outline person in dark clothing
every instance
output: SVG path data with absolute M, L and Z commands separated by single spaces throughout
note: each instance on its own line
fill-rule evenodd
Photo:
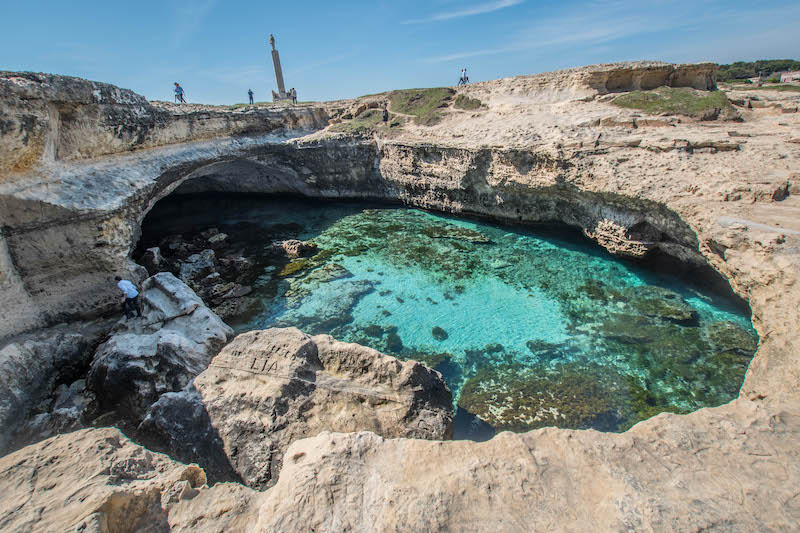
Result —
M 174 83 L 175 87 L 174 91 L 175 93 L 175 101 L 178 102 L 186 103 L 186 102 L 183 95 L 184 95 L 184 91 L 180 85 L 176 82 Z
M 388 125 L 389 114 L 388 110 L 386 106 L 385 105 L 382 114 L 382 119 L 384 123 L 384 125 Z
M 293 104 L 297 104 L 297 93 L 294 87 L 290 90 L 290 94 Z
M 249 103 L 252 104 L 254 103 L 254 94 L 252 90 L 248 88 Z
M 139 317 L 143 317 L 138 307 L 138 297 L 139 293 L 134 284 L 128 280 L 124 280 L 119 276 L 115 276 L 115 280 L 117 281 L 117 285 L 123 293 L 122 307 L 123 311 L 128 319 L 134 318 L 134 311 Z

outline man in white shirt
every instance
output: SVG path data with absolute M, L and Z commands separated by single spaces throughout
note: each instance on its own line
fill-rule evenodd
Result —
M 127 319 L 134 318 L 134 310 L 140 318 L 142 316 L 137 303 L 139 293 L 133 283 L 127 280 L 122 279 L 120 276 L 115 276 L 115 279 L 119 288 L 123 293 L 122 307 Z

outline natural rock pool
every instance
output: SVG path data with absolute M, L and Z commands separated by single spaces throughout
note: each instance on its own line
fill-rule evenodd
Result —
M 522 431 L 546 426 L 621 431 L 662 411 L 686 412 L 727 402 L 736 397 L 758 342 L 746 308 L 732 296 L 709 291 L 701 284 L 664 276 L 612 256 L 571 231 L 504 227 L 405 208 L 266 197 L 219 196 L 172 196 L 158 203 L 145 220 L 139 250 L 133 255 L 151 270 L 170 270 L 183 278 L 239 332 L 276 326 L 295 326 L 310 334 L 324 333 L 402 358 L 422 361 L 442 372 L 457 403 L 456 437 L 482 439 L 498 430 Z M 293 239 L 312 242 L 317 248 L 299 246 L 279 243 Z

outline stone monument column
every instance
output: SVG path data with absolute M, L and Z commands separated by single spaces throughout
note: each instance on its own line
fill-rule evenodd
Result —
M 273 101 L 288 98 L 285 88 L 280 61 L 279 53 L 275 47 L 275 41 L 274 37 L 271 33 L 269 41 L 271 46 L 271 52 L 278 90 L 278 94 L 273 91 Z

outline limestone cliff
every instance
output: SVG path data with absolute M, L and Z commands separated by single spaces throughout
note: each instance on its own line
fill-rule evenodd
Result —
M 660 415 L 619 436 L 545 429 L 522 435 L 502 435 L 484 444 L 383 440 L 371 434 L 326 434 L 293 443 L 277 485 L 260 496 L 234 485 L 219 485 L 168 512 L 173 531 L 204 530 L 408 529 L 584 529 L 593 525 L 612 530 L 792 530 L 800 520 L 796 497 L 800 486 L 795 467 L 800 374 L 800 259 L 799 97 L 754 89 L 730 95 L 737 122 L 722 120 L 719 112 L 695 119 L 669 112 L 656 115 L 612 105 L 617 94 L 664 85 L 702 92 L 713 87 L 713 65 L 676 66 L 640 63 L 599 66 L 474 84 L 453 91 L 481 102 L 477 109 L 461 109 L 446 101 L 432 126 L 404 117 L 401 126 L 352 136 L 310 119 L 382 104 L 386 94 L 324 105 L 326 110 L 304 111 L 317 132 L 293 140 L 271 128 L 232 138 L 229 126 L 199 135 L 174 133 L 192 121 L 192 112 L 121 138 L 111 133 L 120 123 L 90 111 L 106 105 L 92 100 L 95 90 L 134 116 L 142 101 L 93 82 L 74 81 L 81 89 L 24 92 L 20 87 L 40 84 L 25 74 L 5 73 L 0 163 L 0 298 L 8 304 L 0 319 L 0 336 L 64 319 L 95 315 L 113 303 L 112 273 L 135 268 L 129 258 L 143 218 L 156 201 L 172 193 L 208 191 L 291 193 L 324 198 L 351 197 L 401 201 L 409 205 L 508 222 L 564 221 L 617 253 L 712 265 L 750 305 L 761 342 L 737 401 L 684 416 Z M 49 107 L 69 100 L 83 94 L 79 121 L 59 108 L 65 140 L 56 142 Z M 268 111 L 286 117 L 281 133 L 299 137 L 286 110 Z M 69 132 L 80 123 L 91 132 L 85 145 Z M 218 109 L 215 121 L 237 123 L 231 110 Z M 212 511 L 215 503 L 235 514 Z

